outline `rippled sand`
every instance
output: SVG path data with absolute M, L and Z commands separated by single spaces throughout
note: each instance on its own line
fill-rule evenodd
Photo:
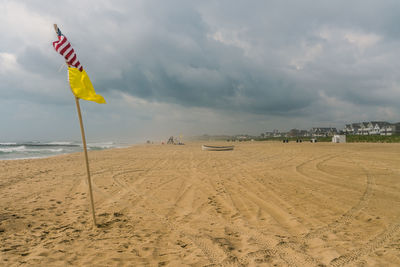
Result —
M 60 265 L 125 266 L 180 266 L 184 265 L 203 266 L 274 266 L 363 265 L 400 266 L 400 144 L 374 144 L 288 143 L 249 142 L 236 144 L 235 150 L 222 152 L 202 151 L 200 142 L 182 146 L 166 145 L 143 145 L 124 149 L 90 152 L 91 166 L 98 228 L 93 228 L 88 199 L 85 168 L 82 153 L 43 159 L 0 162 L 0 265 L 25 265 L 56 266 Z

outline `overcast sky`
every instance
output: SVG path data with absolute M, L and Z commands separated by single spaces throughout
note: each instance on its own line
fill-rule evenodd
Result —
M 51 43 L 57 39 L 52 25 L 56 22 L 73 45 L 80 61 L 90 77 L 97 92 L 105 97 L 108 103 L 103 105 L 81 100 L 88 140 L 141 142 L 148 139 L 161 140 L 173 135 L 260 133 L 277 129 L 321 127 L 343 127 L 345 123 L 371 120 L 400 121 L 400 1 L 283 1 L 175 1 L 135 1 L 14 1 L 0 0 L 0 141 L 39 140 L 80 140 L 80 135 L 75 103 L 67 82 L 67 71 L 62 57 L 54 51 Z

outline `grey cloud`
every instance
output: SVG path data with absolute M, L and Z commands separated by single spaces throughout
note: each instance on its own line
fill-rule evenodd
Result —
M 32 73 L 38 73 L 42 75 L 49 75 L 47 76 L 53 75 L 54 71 L 54 64 L 57 62 L 50 55 L 50 50 L 44 51 L 38 47 L 34 46 L 27 46 L 22 52 L 18 54 L 17 61 L 23 68 Z
M 204 1 L 194 2 L 173 0 L 175 1 L 90 1 L 53 3 L 52 1 L 22 2 L 37 15 L 53 18 L 73 44 L 80 60 L 89 74 L 98 93 L 108 95 L 124 93 L 152 103 L 158 103 L 185 108 L 204 108 L 228 117 L 232 114 L 249 114 L 245 119 L 257 121 L 272 119 L 276 123 L 313 120 L 338 122 L 346 117 L 358 120 L 356 111 L 374 117 L 372 109 L 387 108 L 393 110 L 393 119 L 400 111 L 396 101 L 400 96 L 399 90 L 400 64 L 398 60 L 400 4 L 395 1 L 234 1 Z M 16 74 L 3 77 L 0 94 L 10 99 L 23 96 L 28 100 L 47 105 L 53 101 L 66 104 L 68 100 L 58 100 L 70 93 L 65 85 L 65 71 L 56 72 L 64 60 L 51 49 L 51 42 L 55 40 L 54 34 L 48 36 L 48 46 L 44 47 L 27 41 L 21 42 L 11 32 L 7 32 L 5 41 L 0 44 L 0 52 L 14 53 L 24 78 Z M 39 87 L 54 88 L 53 94 L 45 90 L 34 90 Z M 17 87 L 14 93 L 4 88 Z M 65 11 L 74 9 L 74 17 Z M 155 114 L 146 114 L 149 121 Z

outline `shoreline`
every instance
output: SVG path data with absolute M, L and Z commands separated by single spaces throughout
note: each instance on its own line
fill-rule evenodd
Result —
M 15 160 L 38 159 L 47 158 L 56 156 L 65 155 L 76 153 L 83 152 L 83 148 L 82 144 L 78 143 L 74 144 L 56 144 L 46 143 L 42 144 L 16 143 L 9 143 L 9 145 L 3 142 L 2 149 L 3 149 L 0 153 L 0 161 L 7 160 Z M 97 151 L 101 151 L 110 149 L 130 147 L 136 144 L 122 144 L 118 143 L 113 145 L 109 144 L 105 145 L 99 147 L 97 142 L 92 144 L 88 144 L 88 152 Z M 48 147 L 57 147 L 52 149 Z M 66 149 L 71 151 L 62 151 Z M 23 155 L 30 153 L 32 155 Z M 34 147 L 29 149 L 26 147 Z M 41 153 L 43 155 L 36 155 Z M 1 158 L 2 155 L 5 158 Z M 6 146 L 11 146 L 9 148 Z

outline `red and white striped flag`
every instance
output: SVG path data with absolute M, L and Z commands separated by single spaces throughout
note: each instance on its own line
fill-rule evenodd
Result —
M 53 46 L 56 51 L 64 57 L 68 65 L 75 67 L 81 71 L 83 70 L 83 68 L 79 61 L 75 52 L 70 43 L 67 39 L 61 32 L 58 28 L 57 34 L 58 36 L 58 41 L 53 42 Z

